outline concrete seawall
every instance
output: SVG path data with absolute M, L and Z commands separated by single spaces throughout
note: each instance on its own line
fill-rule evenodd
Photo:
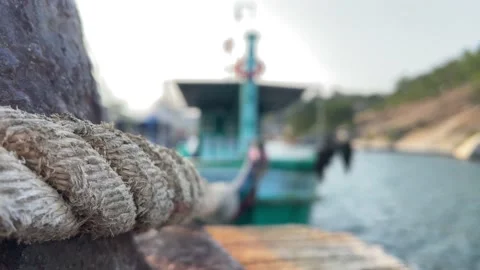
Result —
M 353 145 L 355 150 L 360 150 L 380 152 L 395 152 L 420 155 L 429 155 L 451 157 L 460 160 L 477 160 L 480 156 L 480 132 L 473 135 L 455 146 L 450 148 L 433 145 L 410 144 L 406 143 L 401 144 L 394 142 L 390 142 L 386 140 L 382 139 L 377 140 L 355 139 Z
M 461 160 L 471 160 L 476 159 L 479 157 L 480 153 L 480 132 L 470 137 L 458 146 L 453 152 L 453 156 L 458 159 Z

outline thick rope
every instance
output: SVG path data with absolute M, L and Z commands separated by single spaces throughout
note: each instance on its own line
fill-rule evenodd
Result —
M 136 217 L 139 226 L 161 225 L 166 222 L 173 209 L 173 205 L 172 201 L 175 194 L 173 189 L 168 187 L 167 178 L 167 174 L 156 167 L 145 153 L 123 133 L 106 124 L 98 125 L 94 125 L 88 122 L 79 120 L 67 115 L 57 116 L 52 117 L 53 120 L 67 129 L 71 132 L 79 136 L 91 145 L 101 156 L 107 160 L 123 181 L 132 191 L 135 204 L 137 207 Z
M 23 238 L 28 235 L 26 240 L 37 241 L 42 241 L 50 239 L 52 235 L 57 235 L 58 239 L 70 237 L 78 233 L 80 223 L 76 219 L 71 208 L 54 189 L 40 179 L 31 171 L 13 154 L 0 147 L 0 238 L 11 236 L 18 238 Z
M 167 224 L 175 224 L 188 217 L 190 217 L 190 213 L 197 212 L 193 209 L 201 204 L 203 196 L 204 182 L 200 178 L 193 165 L 189 161 L 184 159 L 173 150 L 157 145 L 151 143 L 143 138 L 143 137 L 130 134 L 127 134 L 131 140 L 137 144 L 149 157 L 159 169 L 165 172 L 170 178 L 168 182 L 170 186 L 169 187 L 175 191 L 175 195 L 173 199 L 175 207 L 174 208 L 174 214 Z
M 152 144 L 142 137 L 126 134 L 106 124 L 96 125 L 89 122 L 76 119 L 69 115 L 55 115 L 50 118 L 0 106 L 0 238 L 12 238 L 22 242 L 33 242 L 64 239 L 79 234 L 89 234 L 95 237 L 116 235 L 137 228 L 141 229 L 180 223 L 190 219 L 202 204 L 206 183 L 200 177 L 192 164 L 178 155 L 175 151 Z

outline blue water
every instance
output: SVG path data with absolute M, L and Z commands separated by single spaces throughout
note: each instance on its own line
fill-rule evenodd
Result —
M 328 231 L 347 231 L 370 243 L 381 245 L 390 253 L 400 258 L 414 269 L 436 270 L 441 269 L 480 269 L 480 164 L 458 161 L 446 158 L 407 155 L 387 153 L 372 153 L 361 152 L 355 153 L 353 167 L 349 174 L 345 174 L 339 160 L 335 160 L 326 173 L 325 181 L 321 184 L 311 181 L 314 175 L 271 171 L 260 188 L 260 197 L 271 198 L 279 194 L 293 194 L 298 197 L 314 193 L 322 199 L 313 203 L 310 217 L 307 223 Z M 231 179 L 234 170 L 218 170 L 201 171 L 207 178 L 216 180 Z

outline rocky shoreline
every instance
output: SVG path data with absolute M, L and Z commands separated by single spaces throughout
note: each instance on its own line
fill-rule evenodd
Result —
M 474 97 L 474 89 L 471 85 L 467 84 L 461 87 L 447 91 L 438 96 L 432 97 L 379 110 L 370 110 L 361 112 L 355 116 L 356 136 L 355 145 L 357 149 L 384 150 L 415 154 L 449 156 L 461 160 L 468 160 L 477 159 L 480 155 L 480 109 L 480 105 L 472 101 Z
M 355 139 L 353 142 L 353 146 L 355 150 L 371 152 L 385 152 L 398 153 L 412 155 L 430 156 L 445 157 L 460 160 L 477 160 L 479 153 L 476 152 L 480 145 L 480 135 L 476 135 L 469 138 L 456 147 L 448 151 L 439 147 L 438 148 L 432 147 L 418 147 L 414 145 L 405 145 L 407 144 L 399 145 L 394 142 L 390 142 L 383 140 L 377 140 Z

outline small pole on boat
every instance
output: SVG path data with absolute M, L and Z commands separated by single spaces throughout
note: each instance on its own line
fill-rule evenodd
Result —
M 248 32 L 247 35 L 248 49 L 246 63 L 246 67 L 247 77 L 241 86 L 240 95 L 240 141 L 242 150 L 247 149 L 252 140 L 256 138 L 258 133 L 258 91 L 257 86 L 254 80 L 253 73 L 256 64 L 255 57 L 255 45 L 257 38 L 257 34 L 253 32 Z
M 257 138 L 258 134 L 258 88 L 255 82 L 255 78 L 258 70 L 256 58 L 256 43 L 258 39 L 258 33 L 251 28 L 254 25 L 249 25 L 250 28 L 246 29 L 247 50 L 245 60 L 240 67 L 243 79 L 243 83 L 241 84 L 239 98 L 239 141 L 240 153 L 245 154 L 250 143 Z M 251 18 L 246 18 L 250 24 L 255 12 L 255 5 L 248 3 L 243 3 L 235 10 L 238 21 L 242 19 L 243 12 L 250 12 Z

